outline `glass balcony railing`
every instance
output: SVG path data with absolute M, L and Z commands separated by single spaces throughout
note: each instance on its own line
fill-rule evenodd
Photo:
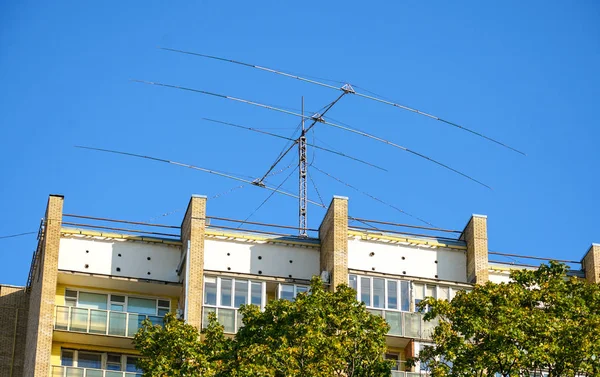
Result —
M 426 376 L 428 375 L 424 373 L 414 372 L 408 372 L 392 370 L 391 373 L 391 377 L 413 377 Z
M 88 368 L 84 368 L 65 366 L 52 366 L 52 373 L 51 377 L 141 377 L 142 373 L 131 372 L 115 371 L 106 370 L 100 369 Z
M 391 311 L 379 309 L 367 309 L 371 313 L 380 316 L 386 319 L 390 327 L 388 335 L 399 336 L 420 339 L 431 339 L 435 328 L 438 324 L 438 320 L 434 320 L 427 322 L 423 320 L 424 313 L 409 312 Z
M 126 337 L 133 337 L 142 325 L 142 323 L 145 319 L 149 319 L 154 325 L 163 325 L 163 317 L 134 313 L 84 308 L 61 306 L 56 306 L 55 313 L 55 321 L 54 328 L 57 330 L 62 330 L 85 333 Z

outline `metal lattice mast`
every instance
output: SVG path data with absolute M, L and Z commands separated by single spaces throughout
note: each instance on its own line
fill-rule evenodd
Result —
M 307 187 L 307 160 L 306 151 L 307 147 L 306 138 L 305 120 L 304 115 L 304 97 L 302 97 L 302 128 L 298 143 L 299 157 L 299 235 L 302 237 L 307 237 L 307 194 L 308 196 Z

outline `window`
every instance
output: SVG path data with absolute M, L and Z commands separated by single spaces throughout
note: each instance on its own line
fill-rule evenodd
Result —
M 280 285 L 280 291 L 279 298 L 284 300 L 293 301 L 295 297 L 294 292 L 294 286 L 292 285 Z
M 95 352 L 83 350 L 61 349 L 61 366 L 66 367 L 60 374 L 66 373 L 66 376 L 78 376 L 83 375 L 83 370 L 79 369 L 72 369 L 67 367 L 81 368 L 100 369 L 111 371 L 132 372 L 137 376 L 141 376 L 142 370 L 136 367 L 136 363 L 140 357 L 123 354 Z M 88 376 L 104 375 L 99 371 L 98 372 L 89 370 L 85 375 Z M 110 375 L 107 371 L 106 376 Z M 132 373 L 131 377 L 135 376 Z M 99 372 L 100 374 L 95 374 Z
M 127 356 L 126 357 L 126 364 L 125 371 L 130 372 L 142 373 L 143 371 L 139 368 L 137 366 L 137 362 L 139 359 L 139 357 Z
M 102 369 L 102 354 L 98 353 L 91 353 L 80 351 L 78 353 L 77 366 L 81 368 L 91 368 Z
M 273 299 L 278 298 L 293 301 L 298 294 L 308 292 L 308 286 L 293 284 L 282 284 L 274 282 L 256 281 L 227 277 L 204 276 L 204 297 L 202 326 L 207 327 L 210 313 L 215 313 L 218 321 L 223 326 L 226 333 L 235 333 L 243 324 L 241 315 L 238 310 L 243 305 L 251 304 L 263 308 L 266 303 L 267 294 Z
M 224 331 L 228 333 L 235 333 L 242 324 L 241 317 L 238 313 L 238 309 L 243 305 L 248 304 L 256 305 L 262 308 L 264 306 L 263 291 L 263 283 L 242 279 L 205 276 L 204 281 L 203 327 L 208 326 L 209 313 L 215 313 L 220 324 L 224 326 Z
M 385 280 L 383 279 L 373 278 L 373 301 L 372 306 L 376 308 L 385 308 Z
M 255 282 L 251 282 L 251 304 L 261 307 L 262 307 L 262 283 Z
M 367 306 L 371 306 L 371 301 L 370 299 L 371 295 L 370 286 L 371 278 L 367 277 L 361 277 L 361 281 L 360 290 L 361 293 L 360 298 L 361 296 L 361 301 L 367 305 Z
M 100 294 L 84 292 L 79 292 L 78 304 L 76 305 L 79 307 L 85 308 L 107 310 L 107 299 L 108 295 L 104 294 Z
M 73 366 L 74 364 L 74 351 L 68 350 L 62 350 L 61 361 L 61 365 L 64 366 Z
M 397 281 L 392 280 L 388 280 L 387 283 L 388 298 L 387 303 L 387 307 L 390 309 L 398 309 L 398 302 Z
M 205 305 L 216 305 L 217 303 L 217 278 L 213 277 L 205 277 L 204 302 Z
M 90 292 L 70 290 L 68 288 L 65 292 L 65 306 L 87 309 L 92 309 L 91 315 L 100 316 L 106 316 L 106 312 L 101 311 L 108 310 L 115 312 L 125 312 L 153 316 L 158 316 L 162 317 L 170 311 L 170 300 L 139 297 L 132 297 L 116 294 L 103 294 Z
M 237 309 L 238 308 L 242 305 L 243 305 L 247 304 L 248 300 L 248 281 L 238 280 L 236 280 L 235 285 L 235 290 L 234 305 Z
M 111 295 L 111 299 L 110 310 L 117 311 L 124 311 L 125 307 L 125 296 L 115 295 Z
M 127 306 L 128 312 L 132 313 L 152 315 L 156 315 L 157 311 L 157 304 L 155 299 L 149 299 L 133 297 L 129 297 Z
M 121 369 L 121 355 L 115 354 L 108 354 L 107 357 L 106 368 L 107 370 L 116 371 L 120 371 Z

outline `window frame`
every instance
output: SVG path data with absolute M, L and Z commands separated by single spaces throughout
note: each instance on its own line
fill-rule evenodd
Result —
M 97 370 L 120 372 L 125 373 L 129 373 L 141 376 L 143 372 L 141 370 L 137 371 L 127 371 L 127 362 L 128 358 L 140 359 L 140 355 L 129 354 L 125 353 L 97 351 L 84 349 L 62 348 L 61 346 L 60 359 L 60 366 L 66 368 L 81 368 Z M 100 368 L 92 368 L 79 366 L 79 353 L 99 355 L 101 361 Z M 108 356 L 119 356 L 119 370 L 117 371 L 108 369 L 108 363 L 109 365 Z M 68 352 L 72 354 L 72 365 L 63 365 L 63 356 L 64 352 Z
M 133 295 L 120 293 L 108 292 L 96 290 L 90 290 L 66 287 L 64 297 L 63 295 L 64 302 L 64 306 L 71 306 L 79 308 L 79 301 L 80 292 L 95 294 L 102 294 L 107 296 L 107 309 L 93 309 L 96 310 L 101 310 L 134 314 L 140 314 L 138 313 L 129 311 L 129 298 L 133 298 L 149 300 L 155 300 L 155 314 L 146 314 L 144 315 L 156 316 L 163 316 L 167 314 L 159 315 L 161 310 L 168 309 L 167 313 L 171 311 L 172 304 L 171 299 L 167 297 L 145 296 L 134 294 Z M 112 310 L 112 303 L 118 304 L 122 304 L 125 310 Z M 112 296 L 124 297 L 124 302 L 114 301 Z M 68 296 L 66 292 L 75 292 L 77 296 Z M 69 305 L 68 302 L 74 299 L 75 301 L 75 305 Z M 169 306 L 160 305 L 160 301 L 166 302 Z

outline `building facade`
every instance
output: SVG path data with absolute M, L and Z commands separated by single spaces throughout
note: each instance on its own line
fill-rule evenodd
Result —
M 207 216 L 207 197 L 192 196 L 180 227 L 146 224 L 63 213 L 64 197 L 51 194 L 38 237 L 38 246 L 32 261 L 27 287 L 0 286 L 0 377 L 67 376 L 90 377 L 130 377 L 142 375 L 135 365 L 137 356 L 131 339 L 146 318 L 158 324 L 167 312 L 174 312 L 199 329 L 206 324 L 209 313 L 214 312 L 227 333 L 235 333 L 242 323 L 237 309 L 243 304 L 254 304 L 263 307 L 270 301 L 279 298 L 293 300 L 296 294 L 306 291 L 311 278 L 319 274 L 332 288 L 345 282 L 357 290 L 357 300 L 363 301 L 372 313 L 383 316 L 390 325 L 386 358 L 396 360 L 395 376 L 419 375 L 419 370 L 408 370 L 404 365 L 405 360 L 416 355 L 421 345 L 428 342 L 436 323 L 426 323 L 414 307 L 427 296 L 450 299 L 460 290 L 469 290 L 477 283 L 507 281 L 512 266 L 489 259 L 486 216 L 473 215 L 461 232 L 420 227 L 398 231 L 383 231 L 377 226 L 387 223 L 348 217 L 348 198 L 334 196 L 315 237 L 298 237 L 262 230 L 239 230 L 233 226 L 216 224 L 234 220 Z M 592 244 L 581 263 L 582 269 L 571 272 L 593 282 L 600 282 L 600 245 Z

